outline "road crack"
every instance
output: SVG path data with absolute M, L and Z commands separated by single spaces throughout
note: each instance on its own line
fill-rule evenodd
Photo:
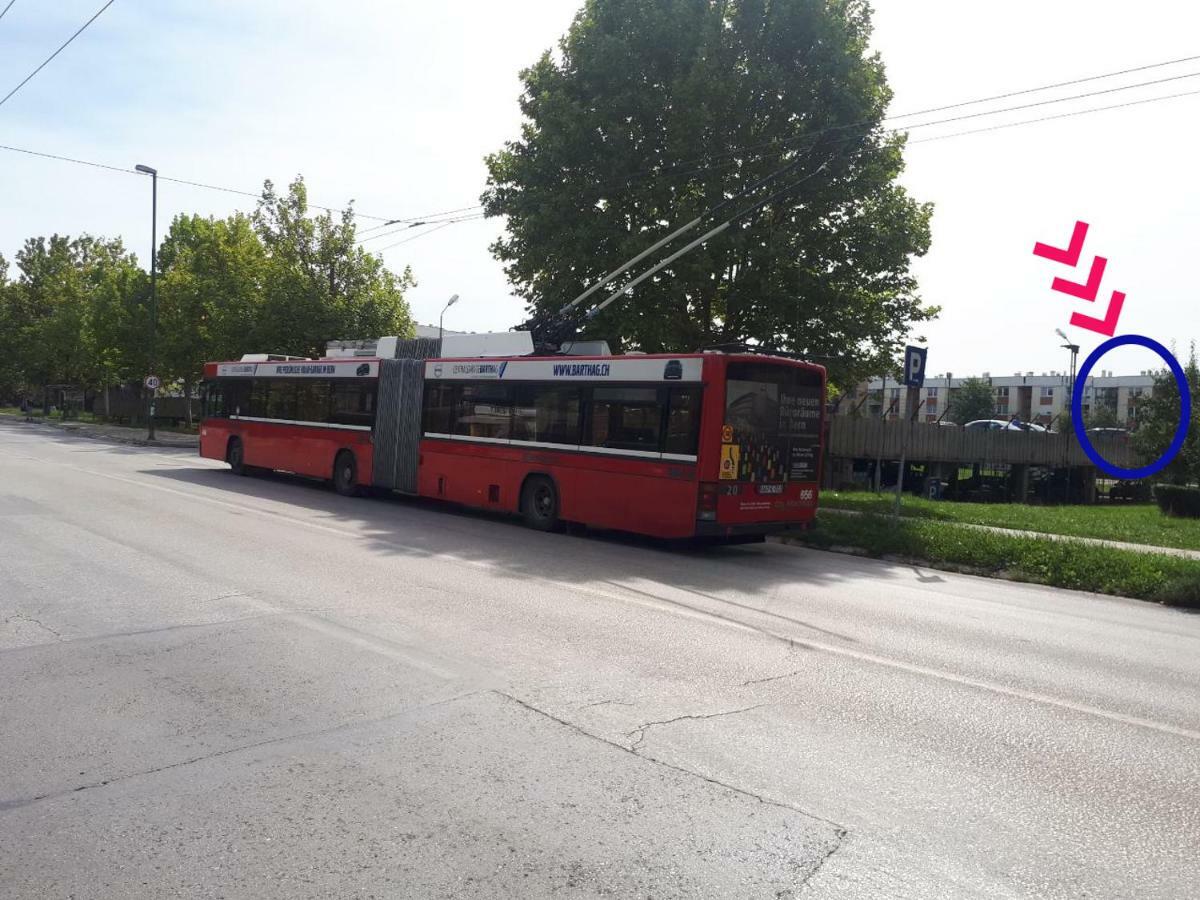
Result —
M 65 640 L 61 633 L 45 624 L 40 620 L 31 616 L 20 614 L 15 614 L 4 619 L 4 624 L 8 624 L 16 620 L 20 620 L 28 622 L 48 632 L 56 637 L 60 642 Z
M 687 714 L 664 720 L 653 721 L 645 723 L 626 733 L 627 737 L 637 736 L 630 746 L 630 750 L 636 753 L 644 743 L 646 733 L 650 728 L 667 725 L 686 720 L 699 720 L 717 718 L 746 712 L 760 708 L 767 704 L 761 703 L 732 710 L 721 711 L 705 714 Z
M 744 681 L 741 686 L 746 686 L 767 683 L 792 677 L 802 674 L 802 670 L 797 670 L 787 673 Z

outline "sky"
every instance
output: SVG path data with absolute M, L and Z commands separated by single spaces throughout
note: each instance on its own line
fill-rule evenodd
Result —
M 312 203 L 340 207 L 350 200 L 365 215 L 408 219 L 477 205 L 487 177 L 482 158 L 519 134 L 519 71 L 557 43 L 579 6 L 578 0 L 467 2 L 256 0 L 116 0 L 96 22 L 0 109 L 0 144 L 124 167 L 144 162 L 173 177 L 257 193 L 266 177 L 281 185 L 303 173 Z M 930 375 L 1063 371 L 1069 358 L 1054 330 L 1062 327 L 1086 355 L 1106 338 L 1069 324 L 1072 311 L 1100 315 L 1114 289 L 1127 295 L 1117 334 L 1143 334 L 1184 353 L 1200 335 L 1194 276 L 1200 191 L 1194 160 L 1200 128 L 1200 95 L 991 132 L 928 141 L 959 131 L 1200 89 L 1200 76 L 942 126 L 912 127 L 903 182 L 917 199 L 934 203 L 932 250 L 914 263 L 924 301 L 941 306 L 940 318 L 916 331 L 928 341 Z M 1161 0 L 1153 8 L 1106 0 L 1014 0 L 998 6 L 944 0 L 876 0 L 874 46 L 886 64 L 895 115 L 1200 54 L 1200 4 Z M 0 150 L 0 253 L 10 259 L 27 236 L 55 233 L 119 236 L 143 259 L 148 255 L 150 187 L 146 178 Z M 434 324 L 450 294 L 462 297 L 446 315 L 447 329 L 506 329 L 523 320 L 523 307 L 488 248 L 504 227 L 495 219 L 408 230 L 367 243 L 381 251 L 393 270 L 411 266 L 419 284 L 408 295 L 417 321 Z M 0 97 L 19 82 L 103 5 L 103 0 L 17 0 L 0 22 Z M 1095 304 L 1050 291 L 1052 279 L 1074 270 L 1032 255 L 1037 240 L 1064 247 L 1077 220 L 1090 223 L 1080 271 L 1098 254 L 1109 261 Z M 900 119 L 906 125 L 1200 72 L 1200 60 L 939 114 Z M 178 212 L 221 216 L 255 207 L 251 196 L 159 182 L 159 231 Z M 1138 348 L 1109 353 L 1096 367 L 1126 374 L 1162 365 L 1150 351 Z

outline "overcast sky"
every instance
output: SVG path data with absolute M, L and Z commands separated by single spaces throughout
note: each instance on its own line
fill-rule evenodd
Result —
M 518 71 L 558 41 L 579 5 L 573 0 L 462 2 L 255 0 L 117 0 L 105 14 L 0 110 L 0 143 L 119 166 L 148 163 L 165 175 L 257 192 L 267 177 L 281 185 L 303 172 L 314 203 L 338 206 L 353 198 L 360 213 L 404 219 L 477 204 L 486 176 L 481 157 L 518 133 Z M 921 138 L 1074 110 L 1200 89 L 1198 77 L 1094 98 L 912 131 L 905 183 L 917 198 L 935 203 L 932 252 L 916 264 L 924 298 L 944 310 L 937 322 L 920 330 L 930 340 L 930 373 L 1000 374 L 1065 368 L 1067 358 L 1053 329 L 1063 326 L 1087 352 L 1104 338 L 1067 325 L 1071 312 L 1092 305 L 1049 291 L 1053 276 L 1068 273 L 1031 253 L 1035 240 L 1065 244 L 1077 218 L 1092 224 L 1084 256 L 1110 259 L 1099 307 L 1116 288 L 1129 295 L 1117 333 L 1140 333 L 1181 348 L 1200 335 L 1194 280 L 1200 183 L 1195 176 L 1200 95 L 1046 123 L 923 143 Z M 1092 0 L 1020 0 L 987 6 L 952 0 L 876 0 L 876 45 L 886 64 L 898 114 L 1200 53 L 1200 5 L 1183 0 L 1138 6 Z M 27 235 L 88 232 L 121 237 L 144 259 L 149 243 L 149 183 L 139 178 L 0 150 L 0 252 L 10 258 Z M 452 225 L 383 252 L 392 269 L 411 265 L 420 285 L 409 296 L 418 321 L 433 323 L 450 293 L 463 298 L 447 316 L 447 327 L 476 330 L 510 328 L 524 316 L 488 246 L 502 226 L 490 219 Z M 0 97 L 103 5 L 103 0 L 17 0 L 0 24 Z M 180 212 L 220 215 L 255 206 L 249 197 L 160 182 L 160 224 Z M 1200 71 L 1199 61 L 928 117 L 942 118 Z M 1126 373 L 1157 365 L 1147 350 L 1109 355 L 1101 366 Z M 373 242 L 383 246 L 426 229 Z

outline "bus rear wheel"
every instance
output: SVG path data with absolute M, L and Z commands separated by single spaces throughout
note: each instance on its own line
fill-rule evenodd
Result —
M 244 448 L 241 440 L 235 437 L 230 440 L 227 450 L 227 461 L 231 467 L 232 473 L 236 475 L 249 475 L 249 467 L 245 466 L 244 452 Z
M 343 496 L 357 496 L 359 492 L 359 486 L 357 482 L 357 468 L 354 454 L 349 451 L 343 450 L 338 453 L 335 459 L 332 480 L 336 492 Z
M 542 531 L 550 531 L 557 527 L 559 520 L 559 498 L 553 480 L 545 476 L 530 476 L 523 486 L 521 496 L 521 511 L 523 519 L 529 527 Z

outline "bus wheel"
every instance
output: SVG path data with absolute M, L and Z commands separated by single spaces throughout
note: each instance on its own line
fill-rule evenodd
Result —
M 227 450 L 227 462 L 230 464 L 233 474 L 240 475 L 245 475 L 249 474 L 249 468 L 245 465 L 244 458 L 244 450 L 242 442 L 238 437 L 231 438 Z
M 521 500 L 521 513 L 526 524 L 532 528 L 542 531 L 552 531 L 558 524 L 559 504 L 557 492 L 554 482 L 546 476 L 532 476 L 526 480 L 522 489 Z
M 338 494 L 345 496 L 357 496 L 359 492 L 359 486 L 357 482 L 357 469 L 354 454 L 344 449 L 338 453 L 335 459 L 333 474 L 333 485 Z

